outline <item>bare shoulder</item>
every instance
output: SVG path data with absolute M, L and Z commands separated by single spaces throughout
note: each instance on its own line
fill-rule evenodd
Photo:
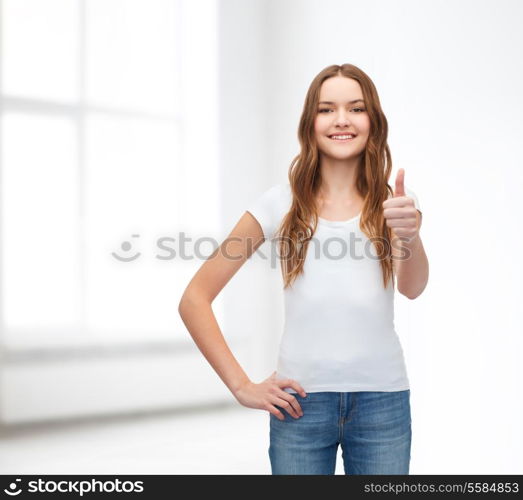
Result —
M 251 213 L 246 210 L 220 245 L 202 265 L 189 283 L 181 299 L 195 293 L 204 297 L 212 302 L 219 293 L 245 262 L 265 240 L 261 226 Z

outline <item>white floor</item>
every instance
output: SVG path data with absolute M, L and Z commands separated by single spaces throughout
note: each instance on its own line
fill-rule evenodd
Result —
M 114 418 L 90 422 L 43 426 L 16 430 L 0 436 L 0 474 L 212 474 L 271 474 L 268 452 L 269 440 L 269 412 L 246 408 L 239 405 L 233 405 L 196 412 L 163 414 L 146 416 L 141 415 L 130 418 Z M 336 468 L 336 474 L 344 474 L 340 448 Z

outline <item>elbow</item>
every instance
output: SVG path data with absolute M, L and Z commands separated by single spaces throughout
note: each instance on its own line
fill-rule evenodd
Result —
M 191 301 L 188 297 L 184 295 L 181 299 L 178 305 L 178 313 L 180 318 L 182 322 L 186 327 L 190 334 L 189 326 L 192 320 L 192 311 L 193 309 L 191 305 Z
M 422 289 L 414 290 L 415 291 L 411 290 L 399 289 L 398 287 L 398 291 L 404 296 L 410 300 L 413 300 L 420 296 L 423 292 L 425 288 L 425 285 Z
M 178 305 L 178 313 L 182 319 L 183 320 L 188 310 L 189 305 L 190 307 L 191 300 L 185 293 L 180 300 L 180 301 Z
M 178 306 L 178 312 L 179 316 L 183 318 L 183 298 L 182 298 L 179 303 Z
M 178 307 L 178 313 L 182 319 L 182 321 L 187 310 L 187 307 L 190 301 L 186 291 L 182 296 L 179 302 Z
M 405 290 L 405 289 L 398 286 L 398 292 L 405 297 L 411 300 L 413 300 L 414 296 L 409 290 Z
M 408 281 L 399 279 L 397 285 L 397 291 L 410 300 L 413 300 L 419 297 L 423 292 L 427 286 L 428 282 L 428 272 L 423 280 L 412 280 Z
M 186 289 L 182 296 L 178 305 L 178 312 L 182 320 L 186 317 L 190 310 L 194 309 L 194 307 L 206 302 L 201 294 L 199 294 L 194 291 L 190 289 Z

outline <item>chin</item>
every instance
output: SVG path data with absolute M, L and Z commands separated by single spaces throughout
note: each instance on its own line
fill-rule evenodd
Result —
M 349 151 L 345 153 L 338 151 L 337 152 L 333 151 L 321 151 L 321 152 L 324 156 L 332 158 L 338 160 L 346 160 L 358 157 L 365 151 L 363 150 L 359 151 Z

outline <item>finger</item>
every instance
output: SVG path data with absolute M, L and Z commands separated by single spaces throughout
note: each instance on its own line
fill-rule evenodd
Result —
M 413 199 L 405 195 L 406 196 L 391 197 L 386 200 L 381 204 L 384 209 L 389 208 L 415 206 Z
M 279 385 L 280 388 L 289 387 L 293 388 L 295 391 L 299 393 L 304 397 L 306 396 L 306 393 L 302 386 L 295 381 L 290 379 L 286 379 L 288 380 L 283 380 L 277 381 Z
M 290 394 L 289 394 L 284 391 L 280 391 L 280 392 L 279 396 L 283 399 L 284 399 L 291 404 L 296 413 L 301 416 L 303 415 L 303 412 L 301 407 L 299 403 L 295 397 Z
M 395 207 L 391 207 L 384 209 L 383 214 L 385 218 L 392 218 L 390 219 L 399 218 L 415 218 L 417 210 L 413 207 L 409 206 L 399 206 Z
M 401 168 L 398 172 L 396 177 L 395 184 L 394 197 L 405 196 L 404 178 L 405 172 L 403 168 Z
M 295 410 L 290 402 L 283 398 L 277 397 L 275 397 L 274 404 L 282 408 L 294 418 L 299 418 L 298 414 Z
M 394 228 L 403 227 L 401 228 L 417 227 L 417 225 L 416 218 L 389 218 L 386 223 L 388 227 Z
M 272 414 L 276 416 L 279 420 L 284 420 L 285 418 L 282 412 L 279 411 L 274 405 L 270 404 L 268 404 L 266 409 Z

